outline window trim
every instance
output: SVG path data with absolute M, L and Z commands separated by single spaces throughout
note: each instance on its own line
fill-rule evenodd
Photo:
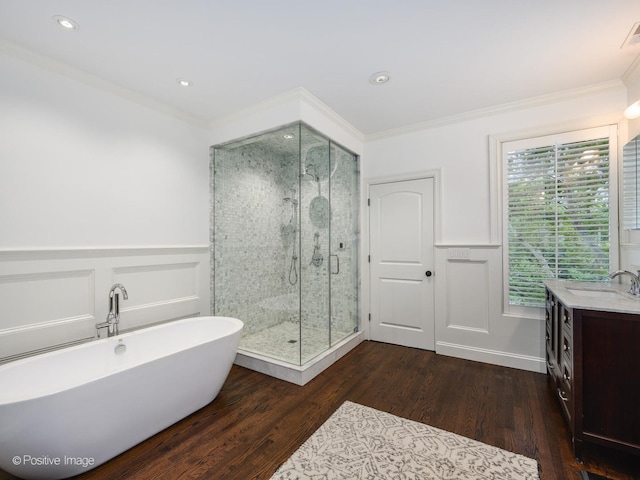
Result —
M 492 245 L 500 245 L 502 249 L 502 284 L 503 314 L 520 317 L 539 318 L 543 316 L 543 308 L 535 307 L 523 307 L 510 305 L 508 287 L 508 245 L 506 224 L 508 225 L 507 187 L 506 160 L 503 148 L 504 144 L 523 140 L 534 139 L 540 137 L 557 137 L 570 136 L 579 131 L 592 131 L 595 138 L 600 132 L 600 137 L 609 136 L 610 142 L 610 189 L 609 193 L 610 203 L 610 263 L 612 269 L 618 269 L 620 244 L 619 227 L 619 185 L 620 181 L 619 172 L 620 153 L 618 145 L 619 124 L 615 123 L 609 123 L 599 125 L 569 124 L 553 129 L 549 128 L 516 132 L 509 134 L 489 136 L 490 178 L 490 232 Z

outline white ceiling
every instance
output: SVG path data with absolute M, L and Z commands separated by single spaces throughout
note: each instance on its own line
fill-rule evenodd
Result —
M 0 0 L 0 37 L 5 45 L 14 45 L 159 102 L 207 124 L 298 87 L 304 87 L 365 135 L 535 97 L 622 79 L 640 53 L 640 47 L 620 48 L 633 25 L 640 20 L 640 0 L 385 0 L 181 0 Z M 65 31 L 52 20 L 53 15 L 69 16 L 81 26 L 77 31 Z M 384 70 L 391 72 L 392 80 L 384 85 L 369 84 L 370 74 Z M 178 86 L 177 78 L 188 78 L 194 84 L 187 88 Z

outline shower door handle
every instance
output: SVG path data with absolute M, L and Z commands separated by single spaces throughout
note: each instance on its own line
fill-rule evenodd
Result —
M 334 274 L 339 274 L 340 270 L 339 260 L 339 256 L 336 254 L 332 254 L 331 257 L 335 257 L 336 259 L 336 271 L 333 271 L 333 268 L 331 273 Z M 332 266 L 333 267 L 333 263 Z

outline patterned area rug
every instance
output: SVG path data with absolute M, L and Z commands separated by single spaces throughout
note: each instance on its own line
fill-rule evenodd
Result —
M 483 479 L 502 480 L 539 480 L 538 466 L 535 460 L 475 441 L 452 433 L 399 417 L 351 402 L 345 402 L 275 473 L 270 480 L 369 480 L 390 479 L 423 480 L 432 479 L 479 480 Z

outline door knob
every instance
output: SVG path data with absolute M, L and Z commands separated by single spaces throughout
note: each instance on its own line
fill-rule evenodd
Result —
M 425 273 L 427 277 L 431 277 L 433 274 L 432 272 L 428 270 L 429 271 L 425 271 L 427 272 Z

